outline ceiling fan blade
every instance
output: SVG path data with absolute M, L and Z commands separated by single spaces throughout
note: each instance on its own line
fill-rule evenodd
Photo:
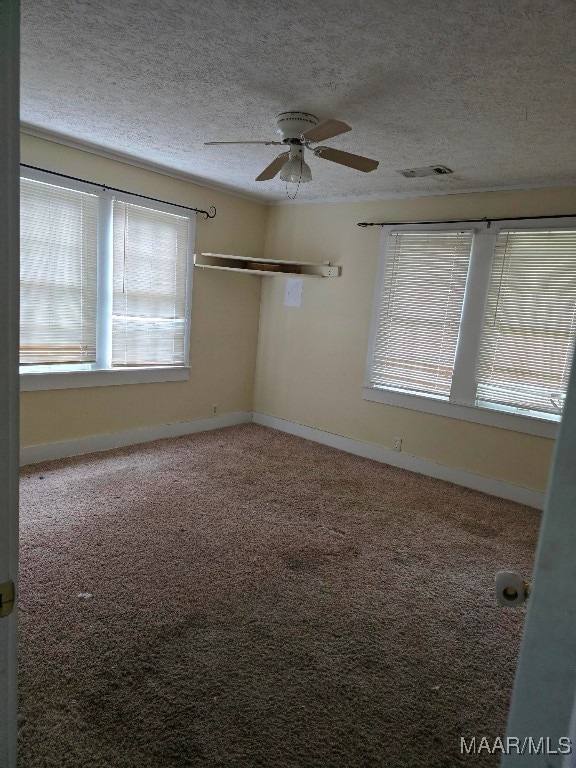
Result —
M 342 121 L 332 119 L 323 122 L 313 127 L 302 134 L 307 141 L 316 142 L 328 139 L 342 134 L 351 130 L 351 127 Z
M 321 158 L 364 172 L 369 172 L 375 170 L 378 166 L 380 162 L 365 157 L 339 150 L 328 147 L 318 147 L 313 150 L 314 155 Z
M 204 145 L 222 145 L 239 144 L 248 144 L 271 145 L 282 145 L 282 142 L 278 141 L 214 141 L 210 142 L 204 142 Z
M 289 152 L 284 152 L 277 156 L 261 173 L 256 179 L 256 181 L 262 181 L 269 180 L 275 177 L 283 167 L 289 156 Z

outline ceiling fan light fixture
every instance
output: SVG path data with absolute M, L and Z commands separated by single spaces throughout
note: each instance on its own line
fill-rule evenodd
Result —
M 299 155 L 289 159 L 284 165 L 280 173 L 280 179 L 285 182 L 292 183 L 304 183 L 312 181 L 312 174 L 310 168 L 301 155 Z

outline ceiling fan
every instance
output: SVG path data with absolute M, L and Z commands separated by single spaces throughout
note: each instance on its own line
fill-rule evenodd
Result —
M 324 146 L 311 146 L 351 130 L 350 126 L 341 121 L 332 119 L 320 123 L 317 117 L 311 114 L 302 112 L 283 112 L 276 117 L 277 131 L 282 137 L 280 141 L 225 141 L 205 142 L 206 145 L 243 144 L 284 145 L 289 149 L 281 153 L 256 177 L 256 181 L 268 181 L 280 173 L 281 180 L 291 183 L 304 183 L 312 180 L 311 170 L 304 158 L 304 150 L 308 149 L 317 157 L 364 172 L 369 172 L 378 168 L 379 162 L 362 156 Z

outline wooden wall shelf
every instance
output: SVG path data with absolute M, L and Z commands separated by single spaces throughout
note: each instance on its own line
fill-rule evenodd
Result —
M 258 276 L 276 276 L 274 275 L 317 277 L 339 277 L 341 268 L 326 262 L 322 263 L 271 259 L 260 259 L 242 256 L 210 253 L 201 253 L 194 256 L 194 266 L 200 268 L 236 272 L 241 272 Z

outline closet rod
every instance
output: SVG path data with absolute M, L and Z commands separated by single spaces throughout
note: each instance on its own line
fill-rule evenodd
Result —
M 437 224 L 486 223 L 489 228 L 492 222 L 505 221 L 513 220 L 518 221 L 544 219 L 553 219 L 576 218 L 576 214 L 562 214 L 560 215 L 549 215 L 514 217 L 512 216 L 497 218 L 466 219 L 454 220 L 413 221 L 391 222 L 359 222 L 357 225 L 361 227 L 380 226 L 420 225 Z
M 148 200 L 165 204 L 190 211 L 203 214 L 207 220 L 216 217 L 216 210 L 215 206 L 210 206 L 209 211 L 182 205 L 140 194 L 117 188 L 111 187 L 107 185 L 76 177 L 45 169 L 23 163 L 19 163 L 21 167 L 48 173 L 59 177 L 92 185 L 102 189 L 126 194 Z

